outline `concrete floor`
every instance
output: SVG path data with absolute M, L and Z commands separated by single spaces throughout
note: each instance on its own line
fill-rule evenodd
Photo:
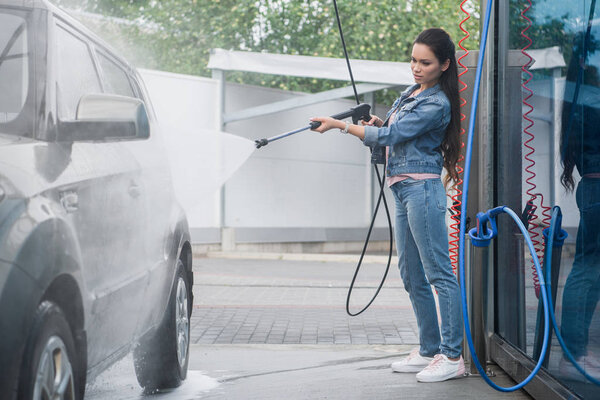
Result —
M 265 400 L 342 399 L 346 400 L 373 399 L 459 399 L 463 400 L 496 399 L 530 399 L 523 391 L 511 393 L 501 393 L 492 389 L 479 377 L 474 376 L 433 384 L 417 383 L 414 374 L 393 373 L 389 368 L 390 363 L 410 351 L 411 346 L 372 345 L 230 345 L 192 345 L 190 355 L 189 376 L 182 386 L 171 391 L 145 396 L 136 381 L 131 357 L 125 358 L 88 385 L 86 399 L 97 400 L 140 400 L 144 399 L 169 400 L 215 399 Z M 509 386 L 514 384 L 505 374 L 496 369 L 497 376 L 493 379 L 500 385 Z
M 402 287 L 396 268 L 392 267 L 383 290 L 370 309 L 359 317 L 350 317 L 345 314 L 345 303 L 348 286 L 356 264 L 346 259 L 306 260 L 199 258 L 194 260 L 195 291 L 189 370 L 189 377 L 179 389 L 144 397 L 136 381 L 131 358 L 125 358 L 88 385 L 86 399 L 100 400 L 167 399 L 284 399 L 289 400 L 312 399 L 530 399 L 526 392 L 500 393 L 490 388 L 481 378 L 474 376 L 433 384 L 417 383 L 414 374 L 393 373 L 389 368 L 390 363 L 399 359 L 418 344 L 416 325 L 407 294 Z M 367 264 L 359 276 L 352 303 L 358 307 L 367 303 L 376 288 L 385 266 L 377 262 Z M 496 369 L 495 381 L 502 386 L 515 385 L 502 371 Z

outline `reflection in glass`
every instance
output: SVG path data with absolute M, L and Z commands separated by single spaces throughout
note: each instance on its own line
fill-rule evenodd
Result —
M 29 79 L 28 70 L 27 27 L 26 20 L 16 15 L 5 13 L 0 9 L 0 94 L 0 123 L 5 123 L 14 120 L 19 114 L 22 109 L 26 99 Z
M 561 137 L 561 160 L 563 167 L 561 182 L 568 191 L 573 191 L 575 185 L 574 170 L 581 176 L 576 189 L 575 195 L 580 218 L 577 231 L 574 260 L 563 290 L 561 332 L 566 345 L 578 364 L 593 378 L 600 379 L 600 346 L 591 326 L 600 295 L 600 83 L 596 53 L 599 44 L 592 33 L 594 4 L 591 5 L 588 25 L 583 33 L 576 36 L 571 60 L 567 71 L 562 118 L 563 131 Z M 567 358 L 563 354 L 559 363 L 559 375 L 566 380 L 585 380 Z
M 523 211 L 530 200 L 528 180 L 536 184 L 536 193 L 542 193 L 548 206 L 560 205 L 563 213 L 563 227 L 568 233 L 557 270 L 558 278 L 552 289 L 556 290 L 555 311 L 562 335 L 567 347 L 590 375 L 600 379 L 600 313 L 595 312 L 599 305 L 600 287 L 600 21 L 595 0 L 532 0 L 531 6 L 518 0 L 509 0 L 509 19 L 507 23 L 508 53 L 503 55 L 506 60 L 505 80 L 500 87 L 502 101 L 498 117 L 501 128 L 498 138 L 498 178 L 497 204 L 517 205 Z M 512 228 L 505 227 L 503 243 L 497 243 L 497 331 L 504 339 L 534 358 L 534 345 L 540 322 L 537 317 L 539 306 L 529 260 L 519 239 L 511 238 Z M 547 365 L 549 372 L 583 398 L 598 398 L 599 387 L 588 381 L 567 361 L 557 340 L 553 336 Z M 527 67 L 529 74 L 519 70 L 528 60 L 521 52 L 524 48 L 536 61 Z M 538 201 L 537 220 L 528 220 L 542 228 L 546 225 Z M 525 128 L 536 137 L 530 142 L 535 151 L 531 156 L 524 144 L 528 137 Z M 544 56 L 552 53 L 561 57 L 561 63 L 551 63 Z M 529 174 L 526 156 L 534 161 L 534 178 Z M 508 168 L 503 165 L 516 165 L 515 159 L 521 161 L 521 168 Z M 524 85 L 534 93 L 530 99 Z M 533 121 L 532 126 L 524 115 Z

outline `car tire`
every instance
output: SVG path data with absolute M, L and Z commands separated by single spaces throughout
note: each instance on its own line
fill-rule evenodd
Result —
M 23 400 L 57 399 L 66 400 L 82 400 L 84 388 L 82 384 L 85 370 L 80 368 L 76 352 L 72 331 L 63 312 L 56 304 L 49 301 L 43 301 L 37 309 L 25 350 L 21 370 L 18 399 Z
M 134 350 L 134 364 L 138 383 L 148 392 L 153 392 L 157 390 L 178 387 L 186 377 L 187 373 L 189 358 L 190 330 L 191 300 L 189 283 L 182 261 L 178 260 L 174 282 L 165 314 L 159 327 L 150 336 L 143 338 Z

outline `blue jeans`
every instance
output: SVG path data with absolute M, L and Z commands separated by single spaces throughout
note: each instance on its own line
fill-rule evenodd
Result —
M 586 355 L 589 338 L 590 324 L 600 296 L 600 179 L 583 178 L 577 186 L 576 199 L 580 214 L 580 218 L 576 240 L 576 250 L 573 265 L 566 281 L 563 293 L 563 303 L 561 331 L 565 343 L 575 358 Z
M 459 357 L 462 351 L 463 325 L 460 297 L 460 290 L 457 279 L 453 273 L 449 255 L 447 229 L 445 221 L 446 201 L 446 192 L 440 179 L 415 180 L 410 178 L 394 184 L 391 188 L 395 198 L 396 210 L 395 232 L 400 272 L 405 288 L 409 295 L 418 322 L 421 355 L 428 357 L 441 353 L 451 358 Z M 441 318 L 441 338 L 433 293 L 430 284 L 437 289 Z

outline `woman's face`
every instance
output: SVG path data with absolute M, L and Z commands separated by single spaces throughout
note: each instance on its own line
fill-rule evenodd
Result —
M 420 83 L 423 90 L 434 86 L 438 82 L 441 75 L 449 67 L 449 60 L 447 60 L 442 64 L 440 64 L 437 58 L 429 46 L 419 43 L 415 43 L 412 50 L 411 65 L 411 70 L 416 83 Z

